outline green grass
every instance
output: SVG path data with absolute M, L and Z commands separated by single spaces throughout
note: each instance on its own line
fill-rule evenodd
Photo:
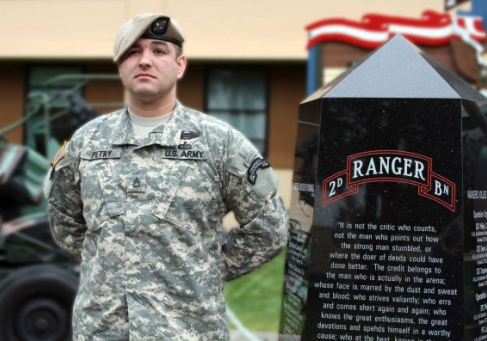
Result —
M 262 267 L 251 273 L 227 283 L 225 290 L 225 298 L 229 307 L 240 321 L 247 329 L 257 331 L 278 331 L 279 325 L 282 296 L 283 279 L 284 275 L 285 249 L 280 254 Z

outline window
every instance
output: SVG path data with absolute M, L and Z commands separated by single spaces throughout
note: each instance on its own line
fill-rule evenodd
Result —
M 265 68 L 253 67 L 232 67 L 211 67 L 208 71 L 206 91 L 206 103 L 205 112 L 210 115 L 214 116 L 228 123 L 241 132 L 248 138 L 264 156 L 266 153 L 267 113 L 268 109 L 267 96 L 267 71 Z
M 83 74 L 83 67 L 78 65 L 69 65 L 65 66 L 53 65 L 34 65 L 29 67 L 26 82 L 25 116 L 24 143 L 31 148 L 46 156 L 50 157 L 61 142 L 67 139 L 76 127 L 76 115 L 70 115 L 73 112 L 72 107 L 78 103 L 82 97 L 83 88 L 79 80 L 67 76 L 77 76 Z
M 40 93 L 49 96 L 49 105 L 53 107 L 67 107 L 69 103 L 66 97 L 61 96 L 72 90 L 77 95 L 81 95 L 82 90 L 76 85 L 81 82 L 68 76 L 76 76 L 82 74 L 83 70 L 81 66 L 33 66 L 29 68 L 27 85 L 28 87 L 27 91 L 30 104 L 40 103 L 42 101 Z

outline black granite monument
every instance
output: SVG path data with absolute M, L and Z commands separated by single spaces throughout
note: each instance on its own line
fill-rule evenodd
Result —
M 487 100 L 465 82 L 438 64 L 399 34 L 338 78 L 309 97 L 300 105 L 289 232 L 279 340 L 425 341 L 430 340 L 475 341 L 487 340 L 487 123 L 483 113 Z

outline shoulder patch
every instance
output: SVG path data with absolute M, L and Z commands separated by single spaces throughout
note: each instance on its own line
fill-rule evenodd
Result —
M 54 166 L 61 160 L 65 157 L 65 150 L 66 142 L 65 140 L 63 144 L 60 148 L 56 153 L 52 162 L 52 166 Z
M 262 169 L 269 168 L 270 164 L 265 159 L 261 158 L 257 158 L 252 161 L 252 162 L 250 166 L 247 171 L 247 178 L 249 182 L 253 185 L 255 185 L 257 178 L 257 173 L 258 169 Z

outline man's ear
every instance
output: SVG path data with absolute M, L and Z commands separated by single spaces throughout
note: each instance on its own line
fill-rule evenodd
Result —
M 117 69 L 119 76 L 121 76 L 120 72 L 121 62 L 121 58 L 116 62 L 117 68 Z
M 178 59 L 176 60 L 178 67 L 178 72 L 177 76 L 179 80 L 180 79 L 183 77 L 187 64 L 187 59 L 185 55 L 183 54 L 176 58 Z

